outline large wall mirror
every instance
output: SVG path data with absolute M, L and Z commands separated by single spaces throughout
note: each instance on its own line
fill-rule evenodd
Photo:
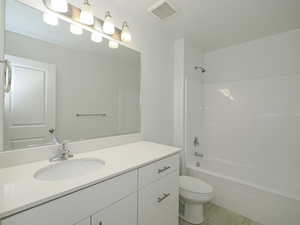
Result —
M 8 151 L 51 144 L 52 140 L 48 130 L 53 128 L 60 140 L 75 141 L 122 134 L 135 133 L 140 131 L 140 53 L 121 45 L 117 50 L 109 48 L 105 39 L 100 43 L 91 42 L 90 33 L 84 31 L 82 35 L 75 35 L 70 32 L 70 24 L 60 20 L 58 26 L 51 26 L 43 22 L 43 13 L 37 9 L 16 0 L 6 0 L 6 32 L 5 57 L 10 62 L 12 70 L 11 82 L 8 86 L 4 98 L 4 151 Z

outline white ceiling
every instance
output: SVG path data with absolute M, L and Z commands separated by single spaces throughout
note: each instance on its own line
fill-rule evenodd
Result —
M 157 0 L 132 0 L 128 1 L 124 0 L 91 0 L 98 10 L 111 9 L 114 15 L 118 19 L 128 19 L 132 27 L 136 23 L 141 22 L 150 26 L 155 26 L 159 29 L 177 38 L 184 37 L 198 47 L 204 51 L 208 51 L 252 40 L 277 33 L 283 32 L 294 29 L 300 28 L 300 0 L 169 0 L 175 7 L 178 11 L 177 15 L 168 19 L 167 21 L 159 21 L 147 12 L 147 8 Z M 71 0 L 71 2 L 83 2 L 80 0 Z
M 110 10 L 118 27 L 121 27 L 122 21 L 127 20 L 134 31 L 136 27 L 142 26 L 146 29 L 152 29 L 158 31 L 155 35 L 159 34 L 169 36 L 174 39 L 184 37 L 194 45 L 204 51 L 209 51 L 248 41 L 275 34 L 295 29 L 300 28 L 300 0 L 168 0 L 177 9 L 178 14 L 162 22 L 146 11 L 157 0 L 90 0 L 94 7 L 95 14 L 99 17 L 103 17 L 106 10 Z M 69 2 L 79 7 L 82 5 L 83 0 L 69 0 Z M 26 0 L 35 2 L 38 0 Z

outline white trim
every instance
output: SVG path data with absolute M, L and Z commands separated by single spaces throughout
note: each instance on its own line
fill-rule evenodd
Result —
M 4 142 L 3 143 L 4 137 L 3 139 L 4 131 L 4 125 L 3 127 L 4 121 L 4 112 L 3 114 L 4 108 L 3 109 L 4 101 L 3 102 L 4 87 L 3 81 L 4 75 L 4 64 L 2 63 L 0 63 L 0 151 L 2 151 Z M 5 42 L 5 4 L 6 0 L 1 0 L 0 3 L 0 60 L 4 60 Z
M 183 173 L 184 171 L 186 158 L 185 139 L 185 134 L 184 136 L 185 128 L 185 112 L 184 108 L 185 100 L 185 84 L 184 61 L 184 57 L 185 45 L 183 37 L 182 39 L 175 40 L 174 47 L 174 99 L 173 103 L 174 103 L 173 107 L 174 113 L 174 146 L 182 148 L 185 150 L 181 153 L 180 164 L 180 172 Z

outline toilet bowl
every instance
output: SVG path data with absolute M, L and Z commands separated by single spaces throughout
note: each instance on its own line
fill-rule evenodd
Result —
M 180 188 L 179 192 L 180 198 L 180 204 L 179 212 L 180 218 L 192 224 L 199 224 L 204 221 L 203 208 L 203 204 L 210 201 L 213 197 L 213 187 L 201 180 L 193 177 L 187 176 L 180 176 Z

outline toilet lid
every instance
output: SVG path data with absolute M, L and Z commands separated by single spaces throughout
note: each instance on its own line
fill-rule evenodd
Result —
M 180 176 L 180 188 L 181 188 L 187 191 L 198 193 L 209 193 L 213 191 L 213 187 L 203 181 L 197 178 L 192 177 L 188 176 Z

